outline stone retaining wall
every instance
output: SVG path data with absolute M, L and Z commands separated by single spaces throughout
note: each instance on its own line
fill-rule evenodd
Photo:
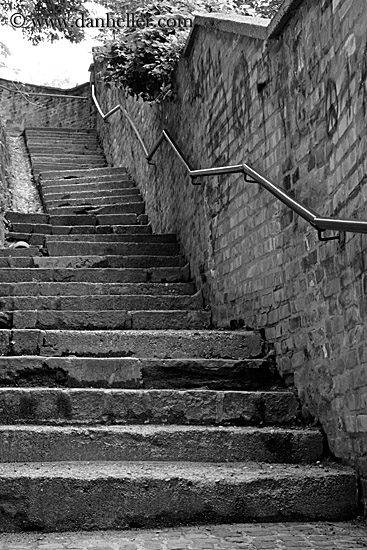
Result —
M 67 90 L 43 86 L 39 86 L 21 83 L 0 79 L 0 114 L 3 118 L 7 126 L 22 130 L 26 127 L 63 127 L 84 128 L 95 127 L 95 110 L 90 97 L 90 87 L 88 83 Z M 70 96 L 83 96 L 88 99 L 77 99 Z M 71 97 L 57 97 L 61 95 Z

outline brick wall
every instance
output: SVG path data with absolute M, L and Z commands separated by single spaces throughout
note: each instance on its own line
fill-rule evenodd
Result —
M 4 222 L 3 215 L 8 205 L 8 181 L 10 160 L 7 140 L 7 136 L 4 124 L 0 117 L 0 247 L 4 242 Z
M 90 85 L 86 84 L 67 90 L 49 87 L 26 84 L 0 79 L 0 115 L 9 127 L 20 129 L 33 126 L 44 127 L 93 127 L 95 123 L 95 110 L 90 97 Z M 58 95 L 77 96 L 83 96 L 89 98 L 85 100 L 72 98 L 57 97 Z M 48 94 L 55 95 L 55 97 L 46 96 L 41 94 Z
M 266 339 L 275 345 L 279 370 L 288 380 L 293 377 L 306 413 L 310 413 L 321 421 L 333 453 L 357 467 L 363 478 L 367 478 L 367 235 L 347 234 L 345 244 L 319 242 L 315 231 L 265 191 L 237 176 L 206 178 L 200 187 L 192 186 L 182 167 L 166 144 L 155 155 L 156 167 L 147 166 L 137 141 L 118 113 L 106 123 L 98 122 L 100 135 L 111 164 L 127 165 L 135 177 L 147 201 L 147 209 L 155 230 L 176 232 L 197 284 L 212 307 L 214 324 L 225 327 L 233 319 L 251 327 L 265 328 Z M 152 106 L 128 99 L 115 86 L 98 83 L 98 94 L 105 111 L 119 102 L 125 105 L 150 147 L 163 129 L 168 128 L 193 166 L 200 167 L 248 162 L 321 215 L 367 219 L 367 43 L 365 29 L 367 6 L 366 0 L 287 0 L 280 16 L 271 25 L 272 36 L 265 41 L 260 27 L 248 32 L 248 24 L 227 27 L 211 17 L 208 25 L 198 23 L 176 74 L 177 98 L 175 103 Z

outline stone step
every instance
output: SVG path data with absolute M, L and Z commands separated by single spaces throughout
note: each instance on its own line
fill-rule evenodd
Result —
M 144 202 L 139 192 L 129 195 L 121 193 L 122 194 L 103 194 L 99 197 L 91 196 L 72 197 L 54 198 L 47 196 L 44 197 L 47 208 L 49 211 L 56 208 L 81 206 L 95 206 L 100 207 L 101 205 L 118 204 L 124 204 L 142 202 Z
M 97 331 L 53 330 L 13 330 L 0 329 L 0 356 L 37 355 L 57 357 L 66 356 L 93 357 L 126 357 L 162 359 L 177 358 L 184 359 L 201 358 L 228 359 L 239 360 L 262 357 L 263 349 L 260 334 L 254 331 L 178 330 L 136 330 L 124 331 L 114 330 Z
M 5 216 L 8 222 L 12 224 L 16 223 L 20 223 L 36 225 L 45 225 L 49 224 L 55 226 L 76 226 L 119 225 L 134 225 L 138 223 L 138 218 L 136 214 L 109 214 L 69 215 L 32 214 L 12 212 L 6 212 Z
M 105 163 L 105 159 L 103 155 L 98 153 L 90 154 L 82 154 L 70 153 L 66 155 L 63 153 L 55 153 L 51 155 L 38 154 L 34 154 L 30 157 L 33 165 L 42 164 L 61 163 L 61 164 L 73 162 L 75 165 L 80 162 L 84 164 L 88 162 L 92 165 L 95 163 Z
M 67 310 L 85 312 L 92 311 L 96 312 L 110 310 L 183 310 L 200 309 L 202 306 L 202 295 L 200 291 L 192 295 L 170 295 L 166 294 L 158 295 L 139 294 L 133 295 L 92 295 L 91 290 L 85 295 L 69 295 L 64 296 L 60 295 L 10 296 L 0 296 L 0 311 L 32 310 L 57 310 L 60 312 Z
M 356 476 L 350 468 L 328 464 L 316 466 L 310 465 L 296 466 L 246 462 L 233 462 L 222 464 L 187 462 L 165 462 L 163 468 L 161 462 L 89 462 L 1 463 L 0 478 L 4 501 L 0 524 L 0 531 L 60 531 L 139 528 L 156 528 L 193 523 L 222 524 L 227 522 L 278 521 L 337 521 L 351 519 L 357 515 Z
M 85 205 L 77 206 L 79 205 L 62 207 L 63 206 L 55 207 L 50 207 L 48 210 L 49 215 L 63 215 L 86 214 L 118 214 L 116 215 L 131 213 L 135 213 L 136 215 L 143 214 L 145 210 L 145 202 L 139 201 L 127 203 L 122 200 L 118 202 L 116 200 L 113 205 L 106 203 L 107 204 L 90 205 L 92 206 Z
M 109 180 L 98 178 L 93 179 L 91 178 L 85 178 L 86 181 L 82 180 L 81 181 L 75 180 L 49 180 L 50 186 L 42 180 L 42 194 L 46 197 L 53 194 L 63 194 L 70 193 L 68 194 L 81 193 L 94 194 L 107 192 L 111 192 L 115 190 L 121 191 L 130 189 L 134 192 L 139 192 L 138 188 L 134 186 L 134 182 L 130 179 L 126 178 L 116 179 L 116 177 L 113 177 Z
M 79 190 L 76 186 L 74 191 L 66 191 L 62 188 L 57 192 L 43 192 L 43 197 L 48 201 L 58 201 L 68 199 L 87 199 L 92 198 L 92 199 L 112 197 L 129 196 L 136 195 L 140 196 L 140 190 L 136 187 L 129 187 L 119 188 L 117 183 L 116 188 L 112 188 L 107 184 L 105 187 L 99 190 Z
M 94 153 L 95 152 L 103 155 L 103 151 L 101 147 L 97 142 L 83 143 L 80 144 L 67 142 L 60 144 L 47 143 L 43 142 L 42 144 L 35 145 L 33 139 L 27 141 L 27 149 L 31 156 L 39 154 L 45 155 L 62 154 L 87 154 L 90 152 Z
M 167 268 L 179 268 L 185 266 L 185 262 L 181 255 L 173 256 L 155 256 L 146 255 L 124 256 L 116 256 L 110 255 L 102 256 L 98 255 L 90 256 L 86 255 L 78 256 L 35 256 L 31 249 L 5 249 L 6 256 L 0 256 L 0 268 L 30 268 L 57 269 L 61 270 L 75 268 L 73 269 L 100 268 L 138 268 L 142 269 Z
M 27 127 L 24 132 L 28 135 L 36 135 L 36 136 L 40 135 L 49 136 L 55 134 L 63 136 L 74 135 L 92 135 L 97 137 L 97 130 L 94 128 L 77 128 L 55 127 Z
M 1 316 L 0 323 L 1 328 L 24 329 L 59 330 L 81 330 L 85 331 L 106 330 L 142 330 L 187 329 L 191 330 L 208 329 L 211 325 L 211 314 L 207 311 L 185 308 L 177 309 L 149 308 L 143 304 L 130 310 L 125 305 L 125 309 L 104 309 L 102 304 L 98 310 L 98 304 L 92 309 L 80 308 L 76 310 L 42 309 L 4 311 Z M 147 300 L 142 297 L 141 302 Z M 174 304 L 177 308 L 181 304 Z M 79 302 L 74 306 L 79 307 Z
M 14 223 L 10 225 L 9 236 L 14 234 L 31 235 L 38 235 L 36 234 L 59 236 L 68 236 L 75 235 L 76 238 L 81 235 L 112 235 L 147 234 L 152 235 L 152 229 L 150 225 L 116 225 L 112 226 L 108 225 L 103 226 L 89 225 L 84 226 L 82 225 L 71 226 L 65 225 L 60 225 L 40 224 Z
M 214 390 L 263 390 L 281 387 L 281 381 L 274 368 L 264 359 L 246 359 L 242 360 L 189 358 L 183 359 L 158 359 L 127 357 L 59 357 L 37 356 L 0 356 L 0 386 L 85 387 L 103 387 L 133 389 L 193 389 L 204 388 Z
M 109 283 L 144 283 L 148 282 L 157 283 L 168 283 L 185 282 L 189 281 L 189 270 L 187 265 L 183 267 L 149 268 L 76 268 L 67 268 L 63 269 L 51 268 L 46 269 L 40 268 L 4 268 L 0 269 L 0 283 L 35 282 L 52 282 L 85 283 L 89 282 L 98 284 Z
M 17 233 L 12 231 L 6 234 L 6 242 L 23 241 L 33 246 L 38 246 L 47 247 L 47 244 L 53 242 L 69 242 L 104 243 L 110 242 L 111 243 L 171 243 L 175 242 L 175 235 L 163 235 L 147 233 L 145 234 L 135 233 L 125 234 L 87 234 L 61 235 L 55 235 L 49 236 L 44 234 L 30 233 Z M 134 226 L 138 228 L 140 226 Z
M 107 167 L 99 168 L 88 169 L 87 173 L 86 175 L 86 170 L 77 168 L 65 171 L 52 170 L 44 173 L 42 177 L 42 185 L 45 180 L 51 181 L 52 180 L 64 180 L 70 183 L 73 179 L 84 177 L 93 178 L 103 176 L 112 176 L 116 177 L 123 176 L 127 177 L 127 171 L 125 167 Z
M 40 173 L 44 171 L 65 170 L 83 169 L 87 170 L 91 167 L 98 168 L 104 168 L 106 165 L 105 159 L 97 158 L 89 160 L 85 158 L 80 158 L 79 160 L 75 160 L 68 158 L 70 159 L 52 159 L 41 161 L 32 160 L 32 167 L 33 171 Z
M 298 401 L 291 391 L 261 391 L 255 392 L 233 391 L 141 389 L 41 388 L 7 388 L 0 388 L 0 424 L 65 425 L 144 424 L 242 426 L 260 425 L 287 426 L 296 423 L 298 419 Z
M 72 255 L 85 256 L 105 256 L 109 255 L 114 256 L 132 256 L 137 255 L 141 256 L 148 255 L 164 256 L 177 255 L 179 252 L 179 243 L 165 243 L 155 242 L 151 243 L 139 242 L 125 242 L 119 243 L 111 242 L 90 242 L 70 241 L 64 240 L 62 241 L 47 241 L 47 249 L 49 256 L 68 256 Z
M 60 172 L 60 171 L 64 172 L 75 169 L 76 167 L 75 163 L 71 162 L 58 163 L 55 161 L 51 163 L 32 163 L 32 170 L 34 175 L 38 177 L 41 173 L 48 173 L 57 171 Z M 90 164 L 87 162 L 77 162 L 77 168 L 84 171 L 90 168 Z M 103 168 L 107 164 L 103 161 L 99 162 L 93 162 L 94 168 Z
M 113 296 L 149 295 L 184 296 L 194 295 L 195 291 L 193 283 L 186 282 L 174 283 L 125 283 L 67 282 L 20 282 L 2 283 L 0 280 L 0 300 L 6 296 L 24 296 L 32 298 L 39 296 L 81 296 L 85 297 L 90 296 Z
M 67 138 L 64 138 L 60 136 L 46 137 L 29 137 L 29 135 L 26 139 L 27 148 L 31 151 L 33 149 L 40 149 L 42 154 L 46 149 L 51 149 L 58 148 L 62 149 L 67 148 L 69 149 L 73 147 L 90 147 L 98 149 L 99 151 L 103 151 L 99 143 L 95 138 L 86 136 L 71 136 Z
M 47 243 L 64 241 L 65 242 L 77 242 L 84 241 L 92 243 L 97 242 L 101 243 L 105 242 L 118 243 L 127 243 L 131 242 L 142 243 L 156 243 L 160 244 L 171 243 L 177 243 L 176 236 L 175 234 L 134 234 L 135 233 L 127 234 L 119 234 L 116 233 L 112 234 L 95 234 L 77 235 L 50 235 L 45 237 Z M 139 228 L 139 226 L 130 226 L 132 227 Z M 148 226 L 140 226 L 144 228 Z
M 36 426 L 22 425 L 20 426 L 0 426 L 0 463 L 9 462 L 23 462 L 118 461 L 163 461 L 162 469 L 167 461 L 176 462 L 235 462 L 256 461 L 264 463 L 305 464 L 317 461 L 323 455 L 323 436 L 318 430 L 305 430 L 270 428 L 234 427 L 168 426 L 110 426 L 98 427 Z
M 84 175 L 73 176 L 67 175 L 63 178 L 62 174 L 59 178 L 47 179 L 43 174 L 42 181 L 42 187 L 45 193 L 54 188 L 64 189 L 69 186 L 80 190 L 84 185 L 88 189 L 98 185 L 108 186 L 121 183 L 122 188 L 126 182 L 130 182 L 131 185 L 135 185 L 131 177 L 125 172 L 121 172 L 119 168 L 117 173 L 101 174 L 93 175 L 94 170 L 89 170 L 84 172 Z M 113 171 L 112 167 L 109 171 Z

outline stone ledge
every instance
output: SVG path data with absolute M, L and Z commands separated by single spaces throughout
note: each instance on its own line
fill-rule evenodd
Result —
M 268 32 L 268 38 L 277 38 L 283 31 L 285 27 L 289 21 L 294 15 L 297 10 L 304 0 L 285 0 L 280 7 L 276 15 L 273 17 L 267 30 Z
M 277 38 L 282 32 L 287 24 L 304 0 L 285 0 L 279 9 L 276 15 L 271 19 L 257 17 L 218 13 L 204 14 L 195 14 L 194 23 L 186 43 L 183 54 L 184 58 L 190 54 L 198 27 L 199 26 L 209 29 L 232 33 L 262 40 L 266 40 L 270 38 Z
M 200 26 L 209 29 L 233 33 L 250 37 L 262 40 L 266 40 L 268 35 L 267 29 L 271 20 L 258 17 L 233 15 L 218 13 L 215 14 L 211 13 L 210 15 L 202 14 L 194 14 L 195 16 L 194 23 L 184 49 L 183 56 L 188 56 L 191 50 L 195 38 L 197 26 Z

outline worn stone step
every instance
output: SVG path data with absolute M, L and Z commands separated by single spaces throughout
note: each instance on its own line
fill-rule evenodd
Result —
M 185 296 L 194 295 L 195 290 L 193 283 L 124 283 L 68 282 L 56 282 L 0 283 L 0 298 L 7 296 L 24 296 L 32 298 L 38 296 L 103 296 L 108 295 L 112 297 L 115 296 L 148 295 Z
M 0 424 L 92 425 L 101 424 L 163 424 L 186 425 L 228 425 L 245 426 L 258 425 L 287 426 L 296 422 L 298 414 L 298 401 L 291 391 L 261 391 L 255 392 L 199 390 L 125 389 L 57 388 L 0 388 Z
M 135 194 L 130 195 L 118 194 L 110 194 L 112 195 L 105 194 L 99 197 L 82 197 L 72 198 L 74 197 L 54 199 L 48 197 L 44 197 L 45 202 L 48 210 L 56 208 L 61 208 L 67 206 L 96 206 L 114 204 L 122 204 L 142 202 L 143 200 L 140 194 Z
M 46 143 L 43 140 L 42 144 L 34 144 L 33 138 L 27 141 L 27 149 L 31 156 L 39 154 L 46 156 L 46 155 L 61 154 L 89 154 L 90 152 L 95 153 L 102 154 L 103 156 L 103 151 L 101 147 L 98 143 L 93 141 L 79 144 L 80 143 L 70 143 L 69 141 L 57 144 L 51 143 L 50 142 Z
M 138 216 L 135 214 L 114 214 L 64 215 L 32 214 L 12 212 L 7 212 L 5 216 L 8 222 L 12 224 L 19 223 L 37 225 L 45 225 L 49 224 L 53 226 L 76 226 L 117 225 L 136 225 L 138 222 Z
M 175 330 L 86 331 L 64 330 L 10 330 L 2 329 L 0 333 L 0 355 L 42 355 L 51 356 L 116 357 L 157 358 L 161 359 L 176 358 L 215 358 L 232 359 L 237 360 L 262 357 L 262 341 L 259 333 L 255 331 Z
M 74 135 L 90 135 L 97 136 L 97 130 L 94 128 L 77 128 L 55 127 L 36 127 L 30 126 L 25 129 L 25 133 L 28 135 L 37 135 L 35 136 L 42 135 L 49 136 L 55 134 L 63 136 Z
M 186 264 L 181 255 L 157 256 L 144 255 L 120 256 L 109 255 L 103 256 L 98 255 L 90 256 L 86 255 L 78 256 L 36 256 L 34 251 L 27 249 L 18 249 L 14 250 L 10 253 L 11 249 L 6 249 L 6 256 L 0 256 L 0 268 L 25 268 L 62 269 L 108 268 L 142 268 L 146 269 L 153 268 L 167 268 L 182 267 Z
M 151 389 L 192 389 L 203 388 L 215 390 L 267 390 L 282 386 L 280 377 L 266 359 L 246 359 L 242 360 L 190 358 L 182 359 L 158 359 L 127 357 L 59 357 L 37 356 L 0 356 L 0 386 L 85 387 L 96 387 Z
M 66 190 L 61 187 L 56 193 L 52 188 L 51 191 L 43 191 L 43 198 L 49 202 L 59 201 L 69 199 L 75 200 L 78 199 L 105 199 L 111 197 L 140 196 L 140 190 L 136 187 L 128 187 L 120 188 L 117 183 L 116 187 L 112 188 L 106 185 L 101 189 L 80 190 L 76 187 L 71 191 Z
M 74 166 L 80 162 L 83 164 L 89 162 L 92 166 L 96 163 L 98 164 L 102 162 L 105 166 L 105 159 L 103 155 L 97 153 L 88 155 L 84 154 L 83 155 L 74 153 L 65 155 L 65 153 L 54 153 L 53 155 L 35 154 L 31 155 L 31 160 L 32 164 L 36 165 L 41 164 L 54 164 L 52 163 L 60 164 L 58 163 L 64 164 L 64 163 L 68 164 L 71 162 L 75 163 Z
M 346 520 L 355 517 L 358 512 L 355 474 L 350 468 L 328 464 L 317 466 L 305 465 L 301 468 L 296 466 L 246 462 L 233 462 L 225 464 L 174 462 L 166 462 L 163 469 L 160 462 L 126 462 L 91 462 L 5 463 L 0 466 L 0 481 L 4 497 L 3 512 L 0 519 L 0 531 L 63 531 L 103 529 L 117 529 L 172 526 L 188 523 L 214 523 L 264 521 L 283 521 Z
M 202 305 L 202 295 L 200 291 L 193 295 L 170 295 L 166 294 L 158 295 L 139 294 L 133 295 L 93 295 L 90 291 L 85 295 L 48 295 L 20 296 L 16 295 L 10 296 L 0 296 L 0 310 L 5 311 L 28 310 L 57 310 L 92 311 L 96 312 L 106 310 L 182 310 L 199 309 Z
M 142 305 L 137 305 L 135 309 L 123 308 L 106 309 L 110 304 L 102 305 L 98 308 L 98 303 L 93 305 L 93 309 L 83 308 L 76 299 L 75 307 L 81 306 L 75 309 L 42 309 L 3 311 L 0 321 L 1 328 L 55 330 L 82 330 L 86 331 L 105 330 L 138 330 L 187 329 L 194 330 L 210 328 L 211 324 L 211 314 L 206 311 L 191 309 L 180 304 L 173 304 L 177 307 L 181 305 L 181 309 L 162 309 L 165 304 L 160 305 L 160 309 L 151 307 L 149 310 L 149 303 L 145 306 L 146 298 L 141 297 Z M 89 300 L 86 296 L 84 303 Z
M 210 463 L 256 461 L 264 463 L 305 464 L 314 462 L 323 456 L 323 437 L 319 430 L 240 427 L 146 426 L 65 427 L 20 425 L 22 426 L 0 426 L 0 463 L 12 462 L 107 461 L 133 461 L 212 462 Z
M 84 215 L 80 214 L 68 215 L 50 215 L 50 224 L 57 226 L 65 225 L 70 226 L 87 225 L 91 226 L 93 225 L 97 226 L 116 225 L 134 225 L 138 224 L 138 215 L 135 213 L 125 213 L 123 214 L 92 214 Z
M 78 268 L 79 269 L 71 268 L 60 269 L 54 268 L 4 268 L 0 269 L 0 283 L 6 283 L 27 282 L 79 282 L 83 283 L 90 282 L 99 284 L 108 283 L 144 283 L 148 282 L 157 283 L 168 283 L 185 282 L 189 281 L 189 272 L 188 265 L 183 267 L 151 268 Z
M 106 180 L 101 181 L 100 178 L 90 181 L 86 178 L 87 182 L 83 180 L 79 182 L 76 180 L 50 180 L 51 185 L 46 185 L 44 181 L 42 181 L 42 192 L 43 196 L 48 197 L 49 195 L 60 194 L 81 194 L 88 193 L 93 194 L 116 191 L 128 192 L 129 188 L 133 192 L 139 192 L 133 181 L 127 178 L 118 180 L 115 178 L 105 181 Z
M 90 205 L 92 206 L 84 205 L 66 206 L 52 207 L 48 208 L 48 214 L 59 215 L 88 214 L 124 214 L 128 213 L 143 214 L 145 210 L 145 202 L 140 200 L 140 201 L 126 203 L 121 199 L 118 203 L 116 200 L 113 205 L 106 203 L 107 204 Z
M 104 233 L 80 235 L 76 234 L 72 235 L 58 235 L 46 236 L 46 243 L 57 242 L 80 242 L 84 241 L 92 243 L 96 242 L 101 243 L 105 242 L 108 243 L 149 243 L 166 244 L 168 243 L 173 244 L 178 242 L 175 234 L 145 234 L 133 233 L 132 230 L 130 234 L 120 233 L 102 234 Z M 133 228 L 140 228 L 137 226 L 131 226 L 131 230 Z M 139 226 L 143 229 L 144 229 L 148 226 Z
M 70 255 L 81 256 L 97 256 L 95 255 L 105 256 L 109 255 L 114 256 L 132 256 L 137 255 L 141 256 L 148 255 L 167 256 L 179 254 L 179 244 L 170 242 L 166 243 L 155 242 L 151 243 L 139 242 L 135 243 L 125 242 L 119 243 L 111 242 L 104 242 L 56 241 L 47 240 L 47 249 L 49 256 L 66 256 Z
M 46 137 L 32 137 L 26 136 L 26 142 L 27 148 L 30 154 L 42 155 L 45 156 L 49 153 L 62 152 L 69 151 L 75 154 L 76 150 L 96 150 L 104 157 L 103 150 L 98 142 L 95 138 L 86 136 L 71 136 L 65 139 L 59 136 L 44 138 Z
M 13 223 L 10 228 L 9 236 L 16 233 L 26 235 L 40 234 L 47 235 L 67 236 L 74 235 L 77 237 L 81 235 L 103 235 L 114 234 L 118 235 L 139 234 L 152 234 L 152 229 L 150 225 L 118 225 L 112 226 L 108 225 L 102 226 L 90 225 L 82 226 L 78 225 L 74 226 L 42 224 Z
M 30 257 L 38 255 L 40 254 L 39 247 L 35 246 L 31 246 L 27 248 L 16 248 L 8 247 L 0 248 L 0 259 L 2 259 L 8 257 L 18 258 L 23 257 L 32 258 Z
M 128 183 L 134 186 L 134 182 L 128 173 L 121 172 L 119 168 L 117 173 L 91 175 L 95 172 L 91 170 L 83 172 L 84 175 L 73 176 L 67 175 L 64 177 L 49 179 L 51 180 L 46 179 L 47 174 L 42 176 L 42 187 L 45 192 L 51 192 L 55 189 L 64 189 L 69 187 L 81 190 L 85 187 L 86 190 L 90 189 L 94 189 L 98 186 L 108 187 L 110 186 L 119 185 L 123 187 Z
M 42 161 L 32 161 L 32 167 L 33 171 L 40 173 L 45 171 L 46 172 L 58 170 L 58 171 L 65 170 L 65 171 L 77 169 L 81 169 L 88 170 L 91 166 L 95 168 L 103 168 L 106 166 L 106 162 L 102 159 L 88 160 L 84 158 L 79 158 L 81 159 L 77 161 L 73 161 L 72 159 L 67 159 L 61 160 L 53 159 Z
M 84 177 L 93 178 L 103 176 L 112 176 L 116 177 L 123 176 L 127 177 L 127 171 L 125 167 L 107 167 L 89 169 L 87 175 L 85 170 L 77 168 L 78 169 L 64 171 L 56 170 L 51 170 L 44 173 L 42 179 L 42 183 L 44 183 L 44 180 L 64 180 L 69 182 L 70 184 L 74 179 Z
M 172 243 L 176 242 L 176 236 L 172 234 L 163 235 L 147 233 L 143 234 L 138 233 L 120 234 L 102 234 L 104 233 L 94 234 L 82 233 L 70 235 L 55 235 L 49 236 L 44 234 L 30 233 L 17 233 L 13 231 L 6 234 L 6 242 L 23 241 L 35 246 L 47 247 L 48 243 L 59 242 L 64 242 L 73 243 L 73 242 L 98 243 Z M 138 228 L 140 226 L 134 226 Z

